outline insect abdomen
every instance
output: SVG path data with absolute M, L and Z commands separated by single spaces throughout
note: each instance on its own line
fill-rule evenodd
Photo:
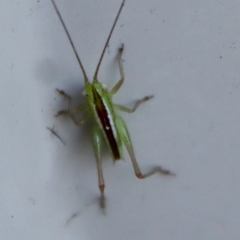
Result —
M 94 107 L 93 111 L 96 116 L 98 124 L 101 129 L 109 147 L 111 152 L 114 159 L 115 160 L 119 160 L 121 157 L 121 155 L 119 147 L 119 140 L 118 133 L 116 130 L 115 123 L 113 118 L 113 114 L 111 112 L 110 107 L 104 100 L 103 96 L 101 96 L 95 88 L 96 87 L 92 86 L 93 100 Z

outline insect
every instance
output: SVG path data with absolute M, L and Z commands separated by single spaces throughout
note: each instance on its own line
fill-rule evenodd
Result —
M 112 98 L 114 94 L 118 92 L 124 81 L 124 76 L 122 55 L 124 48 L 124 44 L 119 48 L 117 56 L 120 74 L 120 79 L 112 89 L 108 90 L 102 83 L 98 81 L 98 74 L 101 63 L 110 39 L 125 2 L 125 0 L 123 0 L 117 14 L 107 39 L 99 60 L 94 74 L 92 82 L 89 81 L 82 63 L 61 15 L 54 0 L 51 0 L 53 5 L 70 43 L 77 59 L 84 78 L 85 89 L 84 94 L 86 102 L 76 108 L 72 108 L 72 101 L 71 96 L 66 93 L 62 90 L 57 89 L 58 93 L 67 99 L 68 103 L 68 109 L 60 111 L 55 115 L 58 116 L 65 114 L 69 115 L 69 116 L 76 125 L 82 125 L 86 118 L 91 117 L 94 121 L 92 128 L 92 142 L 96 161 L 98 177 L 98 185 L 102 196 L 103 196 L 105 187 L 100 155 L 101 153 L 102 143 L 105 141 L 109 151 L 114 161 L 121 159 L 123 154 L 123 146 L 124 144 L 130 156 L 135 174 L 139 179 L 143 179 L 152 175 L 155 173 L 159 173 L 167 175 L 174 175 L 170 171 L 162 169 L 160 166 L 154 168 L 149 172 L 145 174 L 142 174 L 137 162 L 130 137 L 128 130 L 124 121 L 114 110 L 118 110 L 129 113 L 133 113 L 138 108 L 140 104 L 152 98 L 154 96 L 147 96 L 135 102 L 134 106 L 130 108 L 117 104 L 113 103 Z M 79 112 L 84 114 L 80 120 L 76 116 Z

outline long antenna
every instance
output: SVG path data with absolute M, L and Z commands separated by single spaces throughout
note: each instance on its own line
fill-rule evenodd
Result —
M 112 34 L 118 19 L 120 15 L 120 14 L 125 2 L 125 0 L 123 0 L 118 12 L 112 27 L 109 34 L 103 50 L 101 55 L 96 69 L 95 72 L 93 79 L 94 82 L 97 82 L 98 81 L 97 78 L 98 73 L 101 63 L 107 47 Z
M 69 33 L 66 26 L 60 13 L 54 0 L 51 0 L 52 3 L 57 14 L 64 29 L 70 43 L 74 52 L 78 62 L 83 74 L 84 78 L 85 84 L 89 82 L 85 71 L 81 61 L 79 57 L 73 42 Z

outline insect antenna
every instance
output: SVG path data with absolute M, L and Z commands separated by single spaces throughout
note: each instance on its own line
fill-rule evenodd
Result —
M 79 56 L 77 52 L 74 44 L 68 31 L 66 26 L 60 13 L 54 0 L 51 0 L 52 3 L 56 12 L 63 27 L 70 43 L 74 52 L 78 62 L 83 74 L 84 78 L 85 84 L 89 82 L 85 71 Z
M 97 77 L 100 66 L 104 55 L 110 39 L 116 24 L 119 17 L 122 9 L 124 5 L 125 1 L 126 0 L 123 0 L 118 12 L 113 24 L 109 34 L 103 50 L 100 57 L 97 67 L 95 71 L 94 77 L 93 78 L 93 82 L 98 82 Z

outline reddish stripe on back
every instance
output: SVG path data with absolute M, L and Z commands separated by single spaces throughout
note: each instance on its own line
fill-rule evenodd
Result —
M 112 127 L 110 123 L 110 118 L 109 120 L 107 109 L 106 109 L 101 97 L 97 91 L 96 90 L 94 86 L 92 86 L 93 97 L 94 101 L 95 109 L 100 120 L 102 127 L 107 137 L 112 153 L 115 160 L 119 160 L 120 159 L 120 155 L 116 140 L 114 136 Z

